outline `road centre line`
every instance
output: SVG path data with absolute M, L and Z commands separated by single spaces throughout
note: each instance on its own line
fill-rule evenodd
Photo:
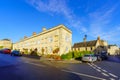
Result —
M 73 71 L 63 70 L 62 71 L 75 74 L 81 76 L 89 77 L 92 78 L 100 80 L 107 80 L 103 78 L 101 78 L 94 76 L 89 75 L 76 72 Z
M 102 69 L 102 71 L 107 72 L 106 70 Z
M 102 68 L 92 63 L 90 64 L 96 67 L 96 68 L 100 69 Z
M 102 72 L 103 75 L 106 76 L 110 76 L 107 74 Z
M 95 69 L 99 72 L 101 72 L 101 70 L 97 69 Z
M 107 73 L 113 77 L 117 78 L 119 77 L 111 73 Z
M 93 68 L 98 71 L 100 70 L 102 70 L 103 72 L 100 73 L 103 74 L 104 76 L 109 76 L 109 75 L 115 78 L 118 78 L 119 77 L 113 74 L 108 72 L 109 72 L 101 68 L 101 69 L 95 69 L 98 68 L 98 66 L 96 65 L 95 64 L 92 63 L 92 64 L 88 63 L 88 65 L 90 65 Z M 95 66 L 93 66 L 94 64 Z M 94 68 L 96 66 L 96 68 Z M 105 72 L 103 73 L 103 72 Z M 92 65 L 92 66 L 91 65 Z M 100 68 L 100 67 L 99 67 Z M 111 79 L 112 79 L 112 78 Z

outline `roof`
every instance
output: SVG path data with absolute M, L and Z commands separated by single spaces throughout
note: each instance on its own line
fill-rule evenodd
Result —
M 98 43 L 102 46 L 104 46 L 103 41 L 101 40 L 99 41 L 100 40 L 91 40 L 93 41 L 89 41 L 77 43 L 76 42 L 73 46 L 73 48 L 83 47 L 87 47 L 96 46 L 97 41 L 98 41 L 100 42 Z
M 115 44 L 113 45 L 108 45 L 108 49 L 109 48 L 112 46 L 118 46 Z
M 75 43 L 73 46 L 73 48 L 81 47 L 85 47 L 88 46 L 86 47 L 95 46 L 97 42 L 97 40 L 92 40 L 94 41 L 89 41 L 85 42 Z
M 1 39 L 4 41 L 10 41 L 10 39 Z
M 64 29 L 70 33 L 72 33 L 72 31 L 70 30 L 65 26 L 61 24 L 61 25 L 56 26 L 47 30 L 40 32 L 42 33 L 37 34 L 34 36 L 28 37 L 19 41 L 19 42 L 16 43 L 18 43 L 25 40 L 32 39 L 30 38 L 36 37 L 40 35 L 42 35 L 48 33 L 57 29 L 63 28 Z

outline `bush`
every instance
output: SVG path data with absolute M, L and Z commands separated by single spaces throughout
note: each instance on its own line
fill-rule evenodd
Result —
M 72 58 L 76 59 L 80 59 L 86 54 L 94 54 L 90 51 L 71 51 L 65 54 L 62 54 L 61 57 L 63 59 L 72 59 Z
M 63 59 L 68 59 L 68 60 L 73 58 L 73 52 L 69 52 L 65 54 L 62 54 L 61 57 Z

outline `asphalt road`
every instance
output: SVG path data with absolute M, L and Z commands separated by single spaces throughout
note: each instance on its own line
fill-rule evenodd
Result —
M 24 57 L 17 57 L 4 54 L 0 54 L 0 80 L 120 80 L 120 63 L 111 61 L 110 60 L 106 61 L 91 63 L 79 63 L 71 64 L 51 62 L 48 61 L 42 62 L 38 59 L 32 59 Z M 48 63 L 50 64 L 45 64 Z
M 120 80 L 120 59 L 118 57 L 114 56 L 111 56 L 107 59 L 109 60 L 100 61 L 102 62 L 88 63 L 74 64 L 71 65 L 70 63 L 67 67 L 64 67 L 65 72 L 73 73 L 78 75 L 82 78 L 80 79 L 87 80 Z
M 39 60 L 26 58 L 24 57 L 18 57 L 12 56 L 5 54 L 0 54 L 0 80 L 81 80 L 79 76 L 75 74 L 69 73 L 62 71 L 59 69 L 52 66 L 47 65 L 40 62 Z

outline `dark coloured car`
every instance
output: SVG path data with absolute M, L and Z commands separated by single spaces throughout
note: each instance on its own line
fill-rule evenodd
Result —
M 21 52 L 16 50 L 14 50 L 11 52 L 11 56 L 22 56 Z
M 3 53 L 3 50 L 1 48 L 0 53 Z
M 99 54 L 95 54 L 95 56 L 96 56 L 98 61 L 105 60 L 109 57 L 108 56 L 107 53 L 101 53 Z
M 96 58 L 97 56 L 97 61 L 102 61 L 102 58 L 100 54 L 95 54 Z
M 11 49 L 6 48 L 2 50 L 2 53 L 9 54 L 11 53 Z
M 108 58 L 108 57 L 107 53 L 101 53 L 101 56 L 102 60 L 107 60 Z

